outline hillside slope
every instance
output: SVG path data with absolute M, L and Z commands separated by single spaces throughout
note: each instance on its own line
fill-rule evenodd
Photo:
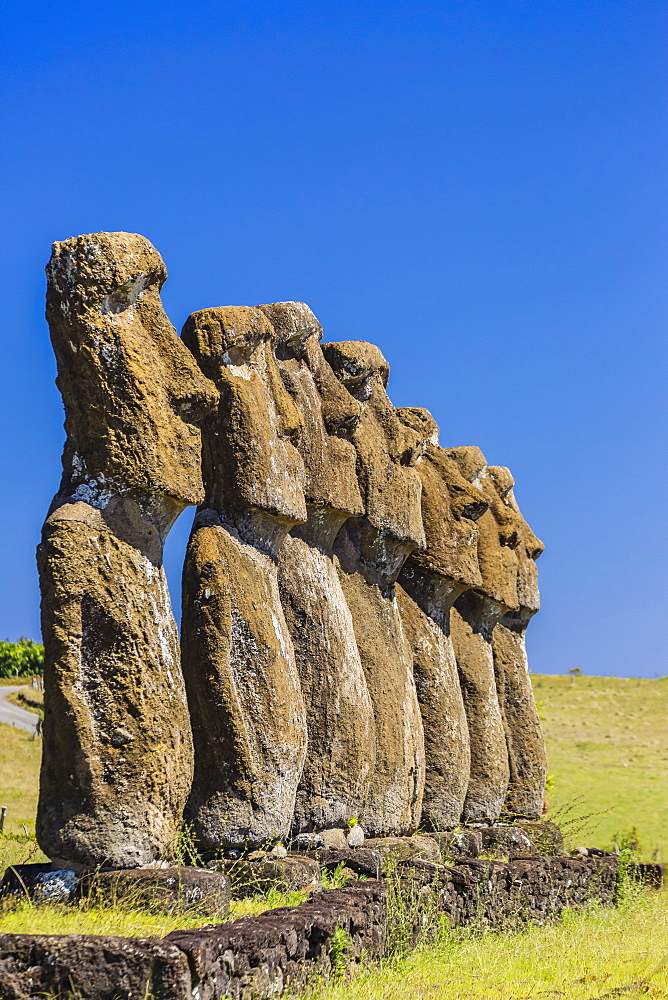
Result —
M 650 860 L 656 850 L 659 860 L 668 861 L 668 677 L 658 680 L 534 675 L 532 679 L 536 700 L 541 705 L 542 723 L 548 751 L 549 771 L 555 786 L 548 793 L 551 814 L 578 816 L 594 814 L 579 832 L 575 823 L 572 835 L 575 842 L 591 846 L 610 847 L 615 836 L 627 834 L 635 827 L 639 835 L 643 856 Z

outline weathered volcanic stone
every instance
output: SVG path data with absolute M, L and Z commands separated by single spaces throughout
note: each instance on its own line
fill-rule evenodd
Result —
M 382 871 L 382 854 L 376 850 L 371 850 L 364 848 L 333 849 L 327 848 L 309 852 L 309 856 L 316 859 L 322 871 L 333 872 L 343 864 L 348 869 L 354 872 L 357 876 L 369 879 L 377 879 L 381 877 Z
M 537 852 L 542 856 L 558 856 L 564 854 L 564 843 L 562 831 L 557 824 L 547 820 L 530 820 L 519 818 L 514 821 L 515 825 L 527 833 Z
M 89 1000 L 132 1000 L 149 997 L 153 1000 L 190 1000 L 192 983 L 188 957 L 179 947 L 159 938 L 128 938 L 92 935 L 27 935 L 0 935 L 0 996 L 5 1000 L 26 1000 L 30 998 L 58 997 L 64 1000 L 74 997 Z
M 62 482 L 49 512 L 38 552 L 45 651 L 45 698 L 44 741 L 36 837 L 47 855 L 77 864 L 134 867 L 162 858 L 176 834 L 192 776 L 192 741 L 179 659 L 178 638 L 162 566 L 162 546 L 173 521 L 185 506 L 202 500 L 199 422 L 218 397 L 213 385 L 204 378 L 166 317 L 158 294 L 167 274 L 159 254 L 144 237 L 121 233 L 99 233 L 55 243 L 48 267 L 47 313 L 66 415 Z
M 220 919 L 227 915 L 231 897 L 231 880 L 225 873 L 183 866 L 170 868 L 138 869 L 115 871 L 96 871 L 79 879 L 77 892 L 80 897 L 89 896 L 110 905 L 118 901 L 149 909 L 160 910 L 165 909 L 190 915 L 200 914 L 212 918 Z
M 477 857 L 482 851 L 482 837 L 480 829 L 470 829 L 466 828 L 440 832 L 431 832 L 429 836 L 438 843 L 443 860 L 447 864 L 456 859 Z
M 380 854 L 383 860 L 383 864 L 404 862 L 410 860 L 440 864 L 442 860 L 440 847 L 437 841 L 429 836 L 415 834 L 409 837 L 395 837 L 373 838 L 366 841 L 369 850 Z
M 306 708 L 309 748 L 297 793 L 293 827 L 296 832 L 345 825 L 350 818 L 359 815 L 367 798 L 376 755 L 373 709 L 354 634 L 353 623 L 332 557 L 332 544 L 342 524 L 351 515 L 360 516 L 364 511 L 356 475 L 356 448 L 341 435 L 350 434 L 360 418 L 361 406 L 338 381 L 320 349 L 321 326 L 305 303 L 289 302 L 259 306 L 271 321 L 276 334 L 276 353 L 284 384 L 301 413 L 303 430 L 298 445 L 306 470 L 305 495 L 308 515 L 306 524 L 294 527 L 279 551 L 279 586 L 287 623 L 292 638 Z
M 203 425 L 203 469 L 207 498 L 196 517 L 187 550 L 183 581 L 182 660 L 195 742 L 195 775 L 187 812 L 204 849 L 244 847 L 288 835 L 306 751 L 306 715 L 292 644 L 279 597 L 276 555 L 290 527 L 306 520 L 303 461 L 295 447 L 301 428 L 301 418 L 281 379 L 273 353 L 274 331 L 265 315 L 257 308 L 225 307 L 194 312 L 186 322 L 182 337 L 220 392 L 220 407 Z
M 425 546 L 420 510 L 421 483 L 413 465 L 425 441 L 399 420 L 385 390 L 390 370 L 379 349 L 362 342 L 323 344 L 323 352 L 341 382 L 360 405 L 361 417 L 351 436 L 357 453 L 357 471 L 366 516 L 346 521 L 339 532 L 334 547 L 342 586 L 352 617 L 356 638 L 374 710 L 376 733 L 376 763 L 367 802 L 359 817 L 366 832 L 372 835 L 412 833 L 419 825 L 424 785 L 424 737 L 413 672 L 413 658 L 402 625 L 393 585 L 408 554 L 418 546 Z
M 504 807 L 506 813 L 538 819 L 543 813 L 545 783 L 547 775 L 547 756 L 529 674 L 525 638 L 527 624 L 540 605 L 535 562 L 544 549 L 542 542 L 535 536 L 522 516 L 513 493 L 514 481 L 508 469 L 501 467 L 488 467 L 487 472 L 504 506 L 515 516 L 519 541 L 515 551 L 517 556 L 517 593 L 518 609 L 507 612 L 493 630 L 492 643 L 497 692 L 504 721 L 510 772 L 509 786 Z
M 466 591 L 457 601 L 451 610 L 450 620 L 451 632 L 467 719 L 471 754 L 470 778 L 462 814 L 464 821 L 498 820 L 503 808 L 509 781 L 509 767 L 503 718 L 496 689 L 492 648 L 492 631 L 505 610 L 475 591 Z
M 480 449 L 472 447 L 446 449 L 447 455 L 455 461 L 461 473 L 480 493 L 488 508 L 478 519 L 478 556 L 481 578 L 480 589 L 466 591 L 455 601 L 450 618 L 452 635 L 468 723 L 471 751 L 471 776 L 462 815 L 465 820 L 497 820 L 503 808 L 509 781 L 509 766 L 503 718 L 496 687 L 492 646 L 492 631 L 502 616 L 517 605 L 517 558 L 512 547 L 517 545 L 516 519 L 510 516 L 486 472 L 486 461 Z
M 422 483 L 422 513 L 427 549 L 413 551 L 400 572 L 397 594 L 404 629 L 413 652 L 413 667 L 425 734 L 426 779 L 421 824 L 425 829 L 442 830 L 454 827 L 460 820 L 470 778 L 470 748 L 467 722 L 450 630 L 450 608 L 463 590 L 481 584 L 481 578 L 477 560 L 477 520 L 487 508 L 479 493 L 461 474 L 456 464 L 438 444 L 438 427 L 428 411 L 417 408 L 401 408 L 397 412 L 401 419 L 427 439 L 426 449 L 415 465 Z
M 481 827 L 482 848 L 484 854 L 492 854 L 507 855 L 511 858 L 519 856 L 525 857 L 538 855 L 527 832 L 519 827 L 511 826 L 496 825 L 489 827 Z
M 278 859 L 268 856 L 255 860 L 244 859 L 236 860 L 226 860 L 216 863 L 216 867 L 222 869 L 231 880 L 233 898 L 245 898 L 275 890 L 286 892 L 314 889 L 321 884 L 321 867 L 316 859 L 301 854 L 295 856 L 291 855 Z

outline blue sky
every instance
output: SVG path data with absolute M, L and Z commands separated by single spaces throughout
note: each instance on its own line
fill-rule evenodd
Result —
M 390 395 L 396 405 L 424 405 L 436 416 L 445 445 L 479 444 L 491 464 L 507 464 L 515 474 L 517 500 L 547 549 L 540 562 L 543 609 L 528 631 L 532 670 L 646 676 L 665 674 L 666 604 L 666 197 L 667 7 L 656 0 L 435 0 L 431 3 L 369 0 L 264 0 L 33 3 L 5 4 L 1 19 L 2 237 L 0 408 L 0 638 L 39 634 L 38 593 L 34 554 L 42 520 L 60 477 L 62 413 L 43 310 L 44 273 L 52 241 L 100 229 L 142 232 L 160 249 L 170 273 L 162 299 L 177 329 L 194 308 L 301 298 L 317 312 L 329 339 L 367 339 L 379 345 L 391 363 Z M 191 512 L 185 512 L 169 538 L 166 564 L 175 603 Z

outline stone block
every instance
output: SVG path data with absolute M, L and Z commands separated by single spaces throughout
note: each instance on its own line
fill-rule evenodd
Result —
M 67 997 L 73 996 L 94 1000 L 135 1000 L 149 996 L 154 1000 L 190 1000 L 192 981 L 187 957 L 182 950 L 158 938 L 127 938 L 85 935 L 22 935 L 0 934 L 0 996 L 5 1000 L 22 1000 L 52 995 Z
M 317 861 L 301 854 L 279 859 L 268 857 L 252 861 L 244 858 L 237 860 L 225 860 L 215 863 L 217 868 L 225 873 L 232 880 L 232 898 L 246 898 L 276 889 L 281 892 L 288 892 L 313 889 L 321 884 L 320 867 Z
M 441 863 L 442 858 L 438 842 L 430 836 L 416 835 L 409 837 L 398 837 L 368 838 L 365 842 L 365 847 L 370 850 L 381 854 L 384 864 L 389 861 L 396 863 L 412 859 L 437 863 Z
M 81 876 L 79 880 L 78 896 L 92 896 L 108 903 L 117 901 L 153 909 L 167 909 L 190 914 L 197 913 L 210 917 L 224 917 L 228 914 L 231 895 L 231 879 L 227 874 L 214 871 L 183 866 L 158 869 L 136 869 L 116 871 L 100 871 Z
M 517 855 L 523 856 L 537 854 L 530 838 L 524 830 L 515 826 L 500 826 L 481 827 L 479 831 L 482 843 L 482 853 L 507 855 L 511 857 Z
M 443 859 L 447 862 L 462 857 L 476 857 L 482 852 L 482 837 L 479 829 L 464 829 L 441 832 L 433 832 L 429 833 L 430 838 L 437 842 L 440 848 Z
M 310 852 L 309 856 L 316 860 L 322 870 L 333 872 L 341 863 L 357 875 L 369 879 L 380 879 L 382 868 L 382 857 L 381 851 L 364 848 L 352 849 L 326 849 Z

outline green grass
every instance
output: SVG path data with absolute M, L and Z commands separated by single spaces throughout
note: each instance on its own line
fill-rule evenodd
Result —
M 59 934 L 89 934 L 130 937 L 163 936 L 174 930 L 205 926 L 209 921 L 203 916 L 189 916 L 176 912 L 155 912 L 130 906 L 46 905 L 35 905 L 26 900 L 0 910 L 0 933 Z
M 536 701 L 542 703 L 543 726 L 548 752 L 549 770 L 554 779 L 554 788 L 548 792 L 551 813 L 563 818 L 571 806 L 570 816 L 595 814 L 579 831 L 577 822 L 570 831 L 571 842 L 585 846 L 610 847 L 615 836 L 636 828 L 640 836 L 641 853 L 646 860 L 668 860 L 668 677 L 655 680 L 537 675 L 532 677 Z
M 233 902 L 228 917 L 207 917 L 200 914 L 187 915 L 173 910 L 156 910 L 121 902 L 110 905 L 96 905 L 84 900 L 72 905 L 43 904 L 35 905 L 29 900 L 0 902 L 0 933 L 61 934 L 90 934 L 131 937 L 140 936 L 163 936 L 177 929 L 201 927 L 213 922 L 231 921 L 250 914 L 257 914 L 279 906 L 294 906 L 306 900 L 307 893 L 280 893 L 275 891 L 262 896 Z
M 530 927 L 519 933 L 456 934 L 446 931 L 440 944 L 421 947 L 399 962 L 389 962 L 380 968 L 364 968 L 352 979 L 320 984 L 311 991 L 311 1000 L 471 1000 L 478 997 L 499 1000 L 536 1000 L 540 997 L 564 997 L 570 1000 L 599 1000 L 610 998 L 668 997 L 668 891 L 634 894 L 627 902 L 609 912 L 594 908 L 587 913 L 566 913 L 561 922 L 542 927 Z
M 34 832 L 38 790 L 39 772 L 41 753 L 41 740 L 28 733 L 8 725 L 0 724 L 0 806 L 7 806 L 7 816 L 3 832 L 22 833 L 22 824 L 26 824 L 28 830 Z

